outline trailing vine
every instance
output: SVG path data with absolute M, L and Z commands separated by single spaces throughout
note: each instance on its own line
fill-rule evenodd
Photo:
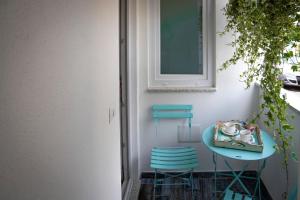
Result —
M 286 97 L 281 95 L 282 81 L 278 78 L 282 73 L 282 64 L 287 61 L 293 61 L 291 66 L 294 71 L 300 70 L 300 64 L 297 58 L 300 57 L 299 51 L 300 33 L 300 0 L 230 0 L 224 9 L 225 15 L 228 21 L 223 34 L 228 32 L 234 34 L 235 38 L 231 44 L 235 49 L 233 56 L 223 64 L 222 69 L 227 69 L 230 65 L 235 65 L 240 59 L 247 64 L 247 69 L 240 75 L 248 88 L 255 81 L 259 82 L 262 89 L 262 95 L 263 101 L 260 105 L 259 111 L 254 120 L 261 118 L 266 126 L 272 130 L 277 141 L 276 149 L 283 154 L 283 162 L 286 173 L 287 184 L 289 179 L 288 170 L 288 162 L 290 157 L 294 158 L 296 154 L 292 153 L 291 143 L 292 137 L 288 134 L 294 127 L 289 123 L 290 117 L 287 113 L 287 106 Z M 287 188 L 285 198 L 287 197 Z

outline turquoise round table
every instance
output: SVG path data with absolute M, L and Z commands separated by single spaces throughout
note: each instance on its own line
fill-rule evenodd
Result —
M 260 160 L 265 159 L 269 157 L 274 154 L 275 150 L 274 145 L 276 144 L 275 143 L 271 136 L 264 131 L 261 130 L 263 143 L 264 147 L 262 153 L 256 152 L 247 151 L 218 147 L 214 146 L 213 141 L 214 125 L 213 125 L 204 130 L 204 131 L 202 135 L 202 139 L 205 145 L 213 152 L 221 156 L 222 156 L 234 159 L 243 160 Z
M 224 148 L 214 146 L 213 142 L 214 126 L 216 125 L 212 125 L 204 130 L 202 137 L 203 142 L 213 154 L 213 161 L 215 168 L 215 197 L 216 199 L 217 188 L 216 190 L 217 172 L 217 157 L 218 155 L 224 158 L 225 165 L 231 170 L 231 174 L 225 173 L 217 173 L 226 176 L 232 176 L 233 180 L 227 187 L 224 191 L 221 191 L 225 199 L 231 199 L 234 192 L 230 190 L 231 186 L 236 182 L 239 182 L 246 194 L 245 193 L 244 199 L 252 199 L 256 194 L 258 189 L 258 198 L 261 199 L 260 182 L 260 177 L 262 172 L 266 165 L 266 161 L 268 157 L 272 156 L 275 152 L 275 143 L 271 136 L 267 133 L 265 131 L 261 130 L 263 145 L 263 152 L 254 152 L 234 149 Z M 243 176 L 243 172 L 247 169 L 250 161 L 258 161 L 257 177 L 254 178 L 252 177 Z M 229 162 L 225 159 L 228 158 L 238 160 L 245 161 L 245 163 L 242 167 L 241 171 L 238 173 L 234 171 Z M 253 194 L 250 193 L 248 189 L 242 181 L 241 178 L 256 179 L 256 184 L 255 189 Z M 242 196 L 243 199 L 243 194 L 235 193 L 235 197 Z M 262 164 L 259 162 L 262 161 Z

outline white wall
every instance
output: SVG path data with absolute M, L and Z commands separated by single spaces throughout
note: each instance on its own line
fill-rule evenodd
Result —
M 239 77 L 240 73 L 245 69 L 243 65 L 239 64 L 226 71 L 221 72 L 217 72 L 217 92 L 160 92 L 151 92 L 147 91 L 147 62 L 146 7 L 146 0 L 140 0 L 138 6 L 137 33 L 137 59 L 138 73 L 139 77 L 137 90 L 138 102 L 139 130 L 140 172 L 152 170 L 149 165 L 150 153 L 152 147 L 162 145 L 166 146 L 177 145 L 176 125 L 182 123 L 179 121 L 165 121 L 165 123 L 160 123 L 160 129 L 164 133 L 155 134 L 155 127 L 151 115 L 150 107 L 154 104 L 161 104 L 165 103 L 172 104 L 191 104 L 195 107 L 193 108 L 194 116 L 193 123 L 200 124 L 201 130 L 198 137 L 201 137 L 201 132 L 207 127 L 218 120 L 243 119 L 247 119 L 256 109 L 258 95 L 258 91 L 253 87 L 247 90 L 244 89 L 244 84 L 240 82 Z M 232 39 L 232 36 L 229 34 L 223 37 L 216 35 L 216 64 L 218 69 L 223 62 L 231 56 L 233 49 L 227 45 Z M 200 166 L 198 170 L 202 171 L 213 170 L 211 154 L 204 145 L 199 143 L 194 145 L 198 148 L 200 162 Z M 221 9 L 225 6 L 226 1 L 216 1 L 216 31 L 220 33 L 223 29 L 226 21 Z M 241 163 L 236 163 L 235 167 L 239 167 Z M 219 169 L 226 169 L 222 164 Z
M 118 0 L 38 0 L 0 0 L 0 199 L 11 200 L 97 200 L 101 199 L 114 200 L 121 199 L 120 172 L 120 147 L 118 105 L 119 51 L 118 44 L 118 18 L 119 14 Z M 111 125 L 108 122 L 108 110 L 110 106 L 116 109 L 117 115 Z

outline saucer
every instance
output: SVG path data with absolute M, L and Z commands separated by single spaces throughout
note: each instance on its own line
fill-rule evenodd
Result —
M 239 134 L 239 130 L 237 128 L 235 123 L 223 123 L 225 124 L 221 127 L 221 131 L 224 132 L 222 133 L 228 136 L 235 136 Z

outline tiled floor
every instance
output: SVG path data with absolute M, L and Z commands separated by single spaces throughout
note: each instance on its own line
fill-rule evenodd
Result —
M 214 177 L 213 173 L 207 172 L 201 173 L 194 173 L 194 183 L 195 191 L 194 189 L 195 196 L 194 200 L 211 200 L 215 198 L 213 198 L 214 184 Z M 192 199 L 191 196 L 191 189 L 186 189 L 182 186 L 164 186 L 157 189 L 157 194 L 162 195 L 162 196 L 155 199 L 160 200 L 181 200 L 185 199 L 188 200 Z M 141 178 L 142 183 L 139 195 L 139 200 L 152 200 L 153 184 L 153 173 L 144 173 Z M 231 182 L 232 178 L 223 176 L 218 178 L 217 185 L 217 190 L 222 191 L 226 188 L 227 185 Z M 245 184 L 251 193 L 253 192 L 255 187 L 255 180 L 247 180 L 241 179 Z M 262 200 L 273 200 L 270 196 L 263 183 L 261 183 L 262 195 Z M 238 184 L 234 184 L 232 190 L 242 193 L 242 189 Z M 256 172 L 246 172 L 245 175 L 251 176 L 255 177 Z M 220 192 L 217 196 L 219 200 L 221 196 Z M 173 183 L 174 182 L 179 180 L 173 179 Z

